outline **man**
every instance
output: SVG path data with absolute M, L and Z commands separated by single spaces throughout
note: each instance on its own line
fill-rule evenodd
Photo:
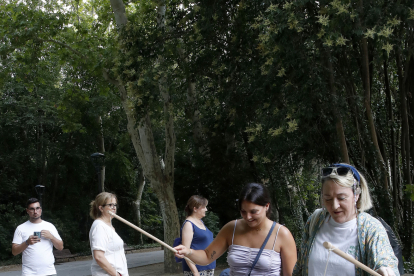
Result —
M 59 250 L 63 250 L 63 242 L 54 225 L 41 219 L 42 209 L 37 198 L 31 198 L 27 201 L 26 210 L 29 216 L 29 220 L 18 226 L 15 231 L 12 243 L 12 254 L 15 255 L 22 253 L 22 276 L 43 276 L 56 275 L 54 264 L 53 246 Z

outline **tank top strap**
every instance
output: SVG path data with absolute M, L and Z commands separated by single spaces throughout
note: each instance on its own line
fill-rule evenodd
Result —
M 234 236 L 235 232 L 237 223 L 237 218 L 235 221 L 235 224 L 233 232 L 232 240 L 232 244 L 233 246 Z
M 186 219 L 183 223 L 181 229 L 182 230 L 184 226 L 187 222 L 190 222 L 191 226 L 192 224 L 193 231 L 194 233 L 194 223 L 189 220 Z
M 276 241 L 279 231 L 282 226 L 283 225 L 280 225 L 277 231 L 273 246 L 272 250 L 274 250 L 275 245 Z

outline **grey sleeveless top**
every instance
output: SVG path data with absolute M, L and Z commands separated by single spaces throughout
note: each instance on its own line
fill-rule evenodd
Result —
M 244 246 L 238 245 L 233 244 L 234 239 L 234 235 L 237 223 L 237 220 L 236 220 L 233 232 L 232 243 L 228 249 L 227 263 L 228 262 L 230 269 L 230 276 L 244 276 L 248 274 L 255 259 L 260 249 L 261 248 L 252 248 Z M 277 231 L 275 239 L 273 245 L 273 249 L 264 249 L 251 274 L 253 276 L 280 276 L 281 272 L 281 257 L 279 252 L 274 251 L 275 244 L 281 225 L 280 225 Z

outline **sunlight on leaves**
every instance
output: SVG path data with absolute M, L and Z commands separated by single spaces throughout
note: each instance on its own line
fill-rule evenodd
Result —
M 370 38 L 374 39 L 375 32 L 374 28 L 370 29 L 366 29 L 368 30 L 364 33 L 365 38 Z
M 328 38 L 326 38 L 324 43 L 322 44 L 329 47 L 333 46 L 333 42 L 334 43 L 332 39 Z
M 287 132 L 291 133 L 292 132 L 298 129 L 297 121 L 295 120 L 288 122 L 288 127 Z
M 294 14 L 295 13 L 291 13 L 288 19 L 288 23 L 289 29 L 293 29 L 297 28 L 297 26 L 299 22 L 296 18 Z
M 414 20 L 414 9 L 410 8 L 409 9 L 409 18 L 407 19 Z
M 346 41 L 347 41 L 349 40 L 345 38 L 341 35 L 336 41 L 336 46 L 341 46 L 346 45 Z
M 293 2 L 287 2 L 283 5 L 283 9 L 287 10 L 291 8 L 293 4 Z
M 393 48 L 393 45 L 389 43 L 386 44 L 381 48 L 387 52 L 387 56 L 389 57 L 389 55 Z
M 266 11 L 276 11 L 278 8 L 278 4 L 271 4 L 267 9 Z
M 270 163 L 271 161 L 269 158 L 265 157 L 264 158 L 263 156 L 262 161 L 263 164 Z
M 324 36 L 325 32 L 324 28 L 323 30 L 322 28 L 319 33 L 317 35 L 320 40 L 323 36 Z
M 285 70 L 284 68 L 281 68 L 278 72 L 277 76 L 280 77 L 282 77 L 286 75 Z
M 392 34 L 393 30 L 392 28 L 388 27 L 384 27 L 378 34 L 379 36 L 383 36 L 387 38 Z
M 328 26 L 329 22 L 329 16 L 325 15 L 319 15 L 321 16 L 315 16 L 320 19 L 317 22 L 324 26 Z
M 401 20 L 398 20 L 397 17 L 392 18 L 394 19 L 389 19 L 387 22 L 387 24 L 392 26 L 393 27 L 399 25 L 401 22 Z
M 280 127 L 276 129 L 272 129 L 272 127 L 268 132 L 268 134 L 272 136 L 273 137 L 275 137 L 283 133 L 283 129 L 284 128 Z

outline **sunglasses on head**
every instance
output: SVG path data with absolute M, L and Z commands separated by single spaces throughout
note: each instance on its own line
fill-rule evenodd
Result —
M 347 167 L 326 167 L 321 170 L 321 176 L 324 177 L 328 176 L 332 174 L 335 174 L 341 176 L 346 176 L 351 169 Z

